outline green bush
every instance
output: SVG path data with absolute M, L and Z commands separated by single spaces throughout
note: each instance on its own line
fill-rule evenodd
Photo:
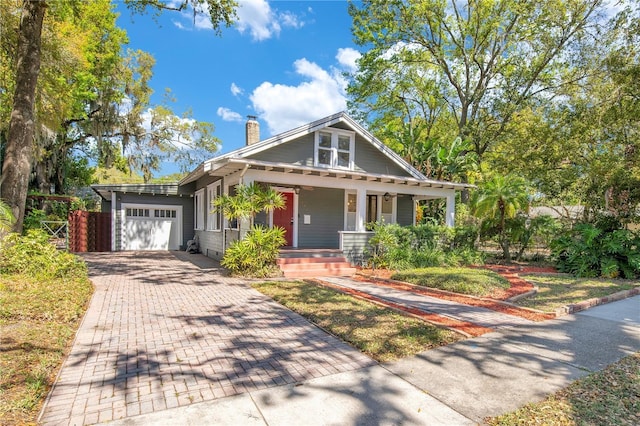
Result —
M 41 222 L 47 219 L 47 215 L 45 211 L 40 209 L 32 209 L 24 218 L 23 227 L 25 231 L 32 230 L 36 230 L 41 229 Z
M 86 265 L 75 255 L 62 251 L 57 250 L 49 241 L 46 232 L 39 230 L 27 230 L 26 235 L 22 236 L 14 233 L 8 235 L 4 238 L 0 252 L 0 272 L 4 274 L 23 274 L 38 278 L 67 278 L 86 276 Z
M 272 275 L 277 271 L 276 262 L 279 252 L 279 248 L 286 243 L 284 236 L 285 230 L 279 227 L 269 228 L 265 228 L 256 224 L 242 240 L 234 241 L 226 251 L 221 264 L 233 274 L 257 277 L 266 277 Z
M 579 277 L 601 277 L 612 278 L 620 277 L 631 279 L 640 277 L 640 234 L 624 229 L 601 229 L 592 224 L 583 223 L 576 225 L 572 230 L 551 242 L 552 256 L 560 271 L 570 273 Z
M 458 226 L 454 228 L 430 224 L 403 227 L 396 224 L 375 223 L 369 227 L 375 234 L 369 241 L 370 248 L 365 254 L 371 267 L 396 269 L 400 270 L 409 268 L 483 263 L 482 255 L 475 247 L 479 228 L 469 225 Z

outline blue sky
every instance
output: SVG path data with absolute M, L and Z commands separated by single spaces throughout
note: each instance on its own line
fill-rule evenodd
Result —
M 174 112 L 179 115 L 190 108 L 195 119 L 214 123 L 216 129 L 214 134 L 222 141 L 221 154 L 244 146 L 244 125 L 247 115 L 256 115 L 260 123 L 262 139 L 311 121 L 346 109 L 346 82 L 341 75 L 346 71 L 352 71 L 359 53 L 352 40 L 350 19 L 347 1 L 287 1 L 239 0 L 237 25 L 223 29 L 221 37 L 210 30 L 210 23 L 204 18 L 194 20 L 192 13 L 165 12 L 155 23 L 150 15 L 132 15 L 122 4 L 117 8 L 121 15 L 117 23 L 129 34 L 129 48 L 143 50 L 152 54 L 157 60 L 151 85 L 155 92 L 151 102 L 161 103 L 166 88 L 170 88 L 177 101 L 173 106 Z M 165 166 L 160 174 L 177 171 Z

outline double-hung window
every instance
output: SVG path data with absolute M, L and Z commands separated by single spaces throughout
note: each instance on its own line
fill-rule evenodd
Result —
M 354 145 L 355 135 L 353 132 L 334 129 L 325 129 L 315 133 L 315 149 L 314 166 L 333 168 L 353 169 L 354 155 Z
M 204 230 L 205 207 L 205 203 L 204 196 L 205 198 L 204 188 L 195 192 L 194 199 L 194 230 Z
M 208 210 L 207 219 L 207 230 L 220 230 L 221 226 L 221 214 L 214 206 L 214 202 L 221 194 L 221 186 L 220 182 L 215 182 L 207 187 Z

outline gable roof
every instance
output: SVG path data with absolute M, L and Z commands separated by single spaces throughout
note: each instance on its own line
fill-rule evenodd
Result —
M 180 181 L 180 186 L 192 182 L 209 173 L 215 172 L 219 175 L 224 176 L 252 167 L 264 170 L 279 170 L 286 173 L 313 174 L 359 180 L 373 180 L 388 182 L 401 183 L 406 185 L 458 189 L 473 187 L 472 185 L 429 179 L 401 157 L 394 151 L 379 140 L 343 111 L 301 126 L 266 139 L 205 161 Z M 343 170 L 335 170 L 283 163 L 275 163 L 256 160 L 248 157 L 339 123 L 344 123 L 379 151 L 387 158 L 408 173 L 409 177 L 402 177 Z

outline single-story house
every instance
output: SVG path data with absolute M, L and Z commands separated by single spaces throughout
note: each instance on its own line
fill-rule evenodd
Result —
M 251 116 L 246 124 L 246 146 L 205 161 L 175 185 L 94 185 L 93 189 L 101 195 L 103 211 L 112 211 L 112 250 L 179 250 L 185 248 L 187 241 L 197 237 L 201 253 L 220 260 L 231 241 L 239 237 L 236 223 L 228 220 L 211 207 L 213 200 L 223 194 L 233 194 L 236 185 L 255 182 L 275 188 L 284 196 L 286 208 L 258 215 L 254 222 L 285 228 L 287 246 L 300 249 L 339 249 L 352 260 L 361 253 L 371 235 L 367 230 L 367 223 L 378 221 L 408 225 L 414 224 L 416 219 L 416 203 L 421 200 L 446 199 L 446 225 L 454 226 L 455 193 L 469 185 L 428 179 L 345 113 L 341 112 L 260 141 L 258 121 Z M 246 231 L 249 227 L 241 224 L 240 229 Z

